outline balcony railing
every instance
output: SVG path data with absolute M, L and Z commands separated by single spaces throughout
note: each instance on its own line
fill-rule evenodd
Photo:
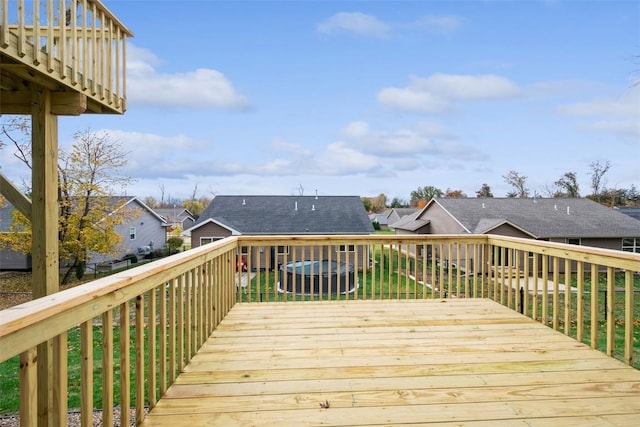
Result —
M 140 424 L 147 408 L 152 408 L 235 303 L 257 303 L 267 301 L 405 299 L 490 298 L 636 367 L 639 358 L 637 320 L 640 307 L 633 294 L 640 289 L 640 254 L 496 236 L 290 236 L 232 237 L 98 280 L 0 312 L 0 361 L 14 364 L 20 378 L 20 418 L 23 425 L 34 425 L 38 417 L 37 405 L 38 387 L 36 377 L 38 345 L 46 342 L 53 353 L 51 414 L 58 425 L 65 425 L 68 389 L 69 359 L 76 352 L 80 361 L 79 405 L 84 425 L 91 425 L 94 406 L 102 407 L 103 425 L 113 425 L 114 406 L 135 407 L 135 421 Z M 122 410 L 120 425 L 129 425 L 128 411 Z M 94 396 L 94 382 L 101 382 L 102 396 Z M 70 335 L 79 336 L 77 349 L 70 346 Z
M 126 106 L 126 39 L 133 34 L 98 0 L 67 1 L 63 0 L 3 0 L 0 21 L 0 48 L 5 76 L 12 74 L 21 79 L 55 90 L 73 91 L 88 96 L 88 111 L 124 113 Z

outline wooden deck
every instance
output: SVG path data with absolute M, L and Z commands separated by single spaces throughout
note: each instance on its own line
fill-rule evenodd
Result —
M 143 426 L 300 426 L 423 425 L 427 424 L 493 426 L 501 425 L 552 426 L 637 426 L 640 419 L 640 372 L 492 301 L 476 299 L 436 300 L 260 303 L 236 305 L 146 419 Z M 329 408 L 323 409 L 319 403 L 328 403 Z

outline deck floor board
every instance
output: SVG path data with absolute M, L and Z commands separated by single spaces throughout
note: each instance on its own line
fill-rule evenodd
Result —
M 640 418 L 640 372 L 492 301 L 477 299 L 397 301 L 301 302 L 237 304 L 226 317 L 144 421 L 143 426 L 275 425 L 282 426 L 446 425 L 613 426 L 635 426 Z M 329 402 L 330 408 L 321 408 L 320 402 Z

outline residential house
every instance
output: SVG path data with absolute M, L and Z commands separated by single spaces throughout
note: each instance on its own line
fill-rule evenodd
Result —
M 425 207 L 413 215 L 393 224 L 397 234 L 495 234 L 572 244 L 635 252 L 640 252 L 640 221 L 629 216 L 585 198 L 440 198 L 429 201 Z M 515 259 L 507 253 L 505 263 L 514 263 Z M 440 260 L 448 257 L 444 254 L 436 254 Z
M 387 222 L 389 229 L 394 229 L 394 224 L 402 219 L 414 214 L 420 211 L 420 208 L 391 208 L 387 214 Z
M 140 199 L 136 197 L 123 197 L 112 197 L 109 201 L 110 214 L 117 212 L 122 214 L 124 209 L 125 222 L 114 227 L 114 231 L 122 237 L 116 255 L 106 255 L 95 253 L 91 253 L 87 260 L 87 264 L 99 263 L 119 259 L 128 254 L 134 253 L 140 258 L 166 246 L 168 222 Z
M 231 195 L 229 196 L 216 196 L 191 229 L 191 244 L 193 248 L 233 235 L 309 235 L 370 234 L 375 232 L 359 196 L 263 196 L 251 195 L 247 196 Z M 363 266 L 368 260 L 367 248 L 356 248 L 352 246 L 337 245 L 329 249 L 332 253 L 312 253 L 308 248 L 284 246 L 267 250 L 260 248 L 244 254 L 251 268 L 273 269 L 289 260 L 302 260 L 309 259 L 320 260 L 329 258 L 343 262 L 355 262 L 355 253 L 359 254 L 357 264 Z
M 0 270 L 31 270 L 32 266 L 30 255 L 15 251 L 7 247 L 0 247 Z M 12 213 L 14 208 L 6 199 L 0 207 L 0 233 L 9 233 L 12 220 Z
M 157 214 L 164 218 L 169 225 L 168 232 L 170 236 L 174 234 L 174 230 L 180 230 L 179 236 L 186 235 L 184 231 L 191 228 L 195 224 L 196 218 L 188 209 L 177 207 L 175 208 L 159 208 L 154 210 Z
M 377 226 L 379 230 L 387 230 L 389 229 L 388 224 L 388 212 L 383 212 L 385 213 L 375 213 L 369 214 L 369 218 L 372 223 L 374 225 L 374 229 Z

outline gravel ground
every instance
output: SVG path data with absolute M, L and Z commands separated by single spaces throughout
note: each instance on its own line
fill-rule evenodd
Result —
M 0 419 L 0 427 L 19 427 L 20 425 L 18 417 L 6 416 L 2 416 Z M 81 426 L 80 417 L 80 412 L 69 412 L 68 416 L 67 425 L 69 427 Z M 102 426 L 101 411 L 95 411 L 93 418 L 93 427 Z M 120 410 L 117 406 L 114 410 L 114 426 L 120 426 Z M 135 426 L 135 409 L 132 409 L 130 413 L 131 426 Z

